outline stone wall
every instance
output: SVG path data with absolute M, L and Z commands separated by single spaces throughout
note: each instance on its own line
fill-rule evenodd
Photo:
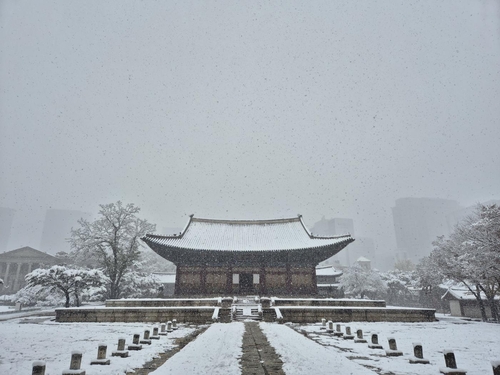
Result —
M 105 322 L 164 322 L 175 319 L 181 323 L 194 323 L 198 324 L 211 323 L 215 307 L 171 308 L 166 307 L 150 308 L 146 308 L 88 308 L 82 309 L 76 308 L 56 309 L 56 322 L 94 322 L 98 323 Z M 230 322 L 231 308 L 219 308 L 219 321 L 224 322 Z
M 280 307 L 279 310 L 282 316 L 284 322 L 303 323 L 312 323 L 319 322 L 323 318 L 337 322 L 365 321 L 372 322 L 384 321 L 391 322 L 431 322 L 436 320 L 435 315 L 435 310 L 431 309 L 413 309 L 391 308 L 341 308 L 313 308 L 303 307 Z M 274 308 L 269 309 L 263 309 L 263 319 L 266 321 L 276 321 L 276 314 Z
M 386 307 L 386 302 L 382 300 L 360 300 L 338 299 L 297 299 L 275 298 L 273 305 L 278 307 L 283 306 L 321 306 L 344 307 L 379 307 L 381 308 Z
M 106 307 L 181 307 L 204 306 L 219 306 L 218 300 L 220 299 L 216 298 L 211 299 L 118 299 L 106 300 Z

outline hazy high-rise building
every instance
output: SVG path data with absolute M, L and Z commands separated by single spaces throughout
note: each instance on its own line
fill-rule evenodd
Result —
M 312 233 L 317 236 L 331 236 L 349 234 L 354 237 L 355 241 L 336 255 L 326 261 L 328 263 L 337 262 L 344 266 L 350 266 L 358 258 L 362 256 L 369 258 L 373 263 L 376 258 L 375 245 L 373 239 L 366 237 L 355 237 L 354 232 L 354 224 L 352 219 L 346 218 L 338 218 L 326 219 L 324 217 L 314 225 L 311 230 Z
M 0 207 L 0 252 L 5 252 L 7 249 L 13 223 L 15 210 L 8 208 L 4 207 Z
M 462 208 L 457 202 L 453 200 L 434 198 L 401 198 L 396 201 L 396 205 L 392 208 L 396 240 L 397 248 L 397 257 L 410 260 L 416 262 L 421 258 L 429 255 L 433 247 L 432 243 L 438 236 L 445 235 L 449 235 L 452 229 L 450 226 L 448 218 L 450 214 L 454 213 Z
M 89 219 L 91 215 L 88 213 L 73 210 L 55 209 L 48 209 L 46 212 L 43 228 L 41 244 L 41 250 L 48 253 L 54 254 L 61 251 L 68 252 L 71 250 L 67 240 L 70 236 L 71 228 L 78 228 L 78 220 L 82 218 Z

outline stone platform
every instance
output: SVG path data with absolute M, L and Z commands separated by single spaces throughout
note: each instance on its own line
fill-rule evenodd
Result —
M 232 321 L 233 304 L 237 304 L 238 300 L 231 297 L 218 297 L 220 298 L 144 299 L 136 299 L 110 300 L 106 301 L 106 307 L 91 307 L 56 309 L 56 321 L 61 322 L 164 322 L 175 319 L 180 323 L 192 323 L 199 324 L 210 323 L 215 321 L 225 323 Z M 337 322 L 365 321 L 372 322 L 382 321 L 399 322 L 426 322 L 435 321 L 435 310 L 420 308 L 385 307 L 385 301 L 356 300 L 340 299 L 302 299 L 272 298 L 262 297 L 254 302 L 261 307 L 261 320 L 269 322 L 317 323 L 323 318 Z

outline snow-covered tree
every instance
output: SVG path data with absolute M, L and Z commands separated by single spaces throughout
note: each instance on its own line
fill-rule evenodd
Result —
M 133 271 L 128 273 L 124 277 L 123 282 L 122 295 L 126 297 L 133 298 L 148 298 L 157 297 L 159 293 L 159 290 L 162 285 L 157 277 L 149 273 L 145 273 Z
M 105 205 L 100 205 L 99 218 L 92 222 L 83 219 L 79 220 L 80 228 L 72 229 L 69 241 L 73 250 L 73 255 L 78 259 L 94 260 L 109 278 L 108 293 L 108 298 L 119 298 L 122 294 L 122 284 L 124 276 L 131 271 L 135 262 L 139 259 L 140 253 L 139 248 L 140 244 L 139 240 L 144 235 L 155 231 L 156 226 L 135 216 L 141 210 L 133 204 L 123 205 L 119 200 L 118 202 Z
M 476 298 L 480 307 L 483 320 L 487 319 L 482 293 L 486 296 L 494 320 L 498 320 L 498 312 L 494 299 L 500 289 L 500 207 L 494 205 L 488 206 L 478 205 L 474 213 L 458 224 L 449 238 L 440 237 L 433 243 L 435 247 L 428 260 L 439 268 L 439 273 L 445 277 L 464 284 Z
M 339 280 L 341 286 L 346 294 L 352 295 L 356 297 L 364 298 L 366 296 L 375 298 L 380 296 L 385 293 L 387 287 L 378 273 L 373 270 L 365 268 L 357 263 L 354 263 L 354 265 L 344 270 L 344 273 Z
M 48 269 L 37 269 L 26 275 L 27 288 L 32 288 L 36 286 L 42 287 L 51 292 L 58 290 L 64 294 L 65 298 L 65 307 L 69 307 L 71 295 L 75 296 L 75 302 L 78 307 L 80 304 L 80 293 L 91 287 L 99 287 L 104 285 L 108 280 L 106 276 L 99 270 L 72 269 L 64 266 L 55 265 Z
M 385 272 L 380 275 L 387 287 L 386 302 L 391 305 L 410 306 L 414 304 L 415 297 L 413 292 L 418 283 L 416 273 L 414 272 L 404 271 L 396 270 Z

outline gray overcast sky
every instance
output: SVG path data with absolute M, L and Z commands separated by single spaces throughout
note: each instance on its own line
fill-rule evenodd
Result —
M 353 217 L 357 234 L 373 237 L 381 249 L 395 249 L 391 209 L 396 199 L 405 196 L 452 198 L 465 205 L 500 197 L 500 6 L 498 0 L 400 1 L 179 1 L 38 1 L 2 0 L 0 10 L 0 205 L 18 210 L 11 246 L 38 245 L 45 208 L 61 208 L 97 213 L 98 204 L 122 200 L 142 207 L 142 216 L 162 227 L 183 227 L 191 213 L 201 217 L 228 218 L 276 218 L 302 214 L 309 227 L 322 217 Z

